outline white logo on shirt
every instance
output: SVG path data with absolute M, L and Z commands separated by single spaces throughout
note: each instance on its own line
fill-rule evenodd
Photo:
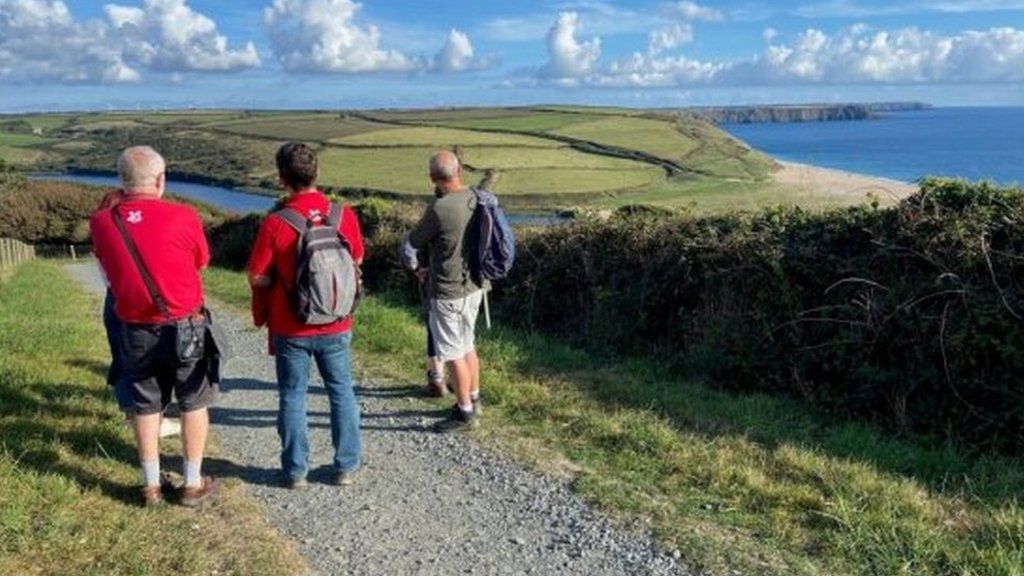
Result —
M 317 209 L 313 209 L 309 211 L 309 220 L 316 222 L 318 222 L 323 219 L 321 211 Z
M 143 218 L 142 211 L 129 211 L 126 219 L 129 223 L 133 224 L 137 224 L 142 222 Z

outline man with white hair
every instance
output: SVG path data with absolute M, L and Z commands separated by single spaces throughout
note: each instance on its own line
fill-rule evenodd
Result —
M 417 272 L 421 267 L 416 254 L 425 250 L 429 257 L 427 269 L 427 293 L 429 300 L 429 326 L 435 338 L 437 356 L 446 363 L 454 377 L 457 402 L 447 418 L 436 426 L 439 432 L 467 431 L 477 426 L 480 407 L 480 363 L 475 347 L 475 325 L 487 282 L 479 283 L 470 272 L 470 264 L 477 197 L 463 182 L 463 172 L 458 157 L 450 151 L 441 151 L 431 156 L 429 176 L 435 187 L 437 197 L 428 207 L 417 225 L 405 239 L 402 252 L 405 266 Z
M 124 150 L 117 163 L 123 187 L 123 199 L 114 207 L 96 212 L 90 224 L 95 254 L 107 275 L 115 301 L 115 314 L 122 323 L 123 358 L 132 395 L 136 443 L 143 474 L 142 502 L 147 507 L 163 503 L 158 442 L 161 417 L 174 394 L 181 410 L 185 483 L 179 500 L 183 506 L 196 507 L 217 496 L 219 482 L 200 474 L 209 425 L 208 408 L 215 399 L 216 389 L 209 379 L 208 361 L 203 353 L 204 337 L 188 338 L 204 332 L 189 329 L 203 323 L 204 294 L 200 272 L 209 264 L 209 249 L 198 214 L 192 208 L 162 200 L 165 183 L 165 160 L 151 147 L 139 146 Z

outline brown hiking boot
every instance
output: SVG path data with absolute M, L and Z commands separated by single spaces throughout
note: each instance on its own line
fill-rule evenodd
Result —
M 162 486 L 159 485 L 155 486 L 146 486 L 140 489 L 143 507 L 148 508 L 158 506 L 164 503 Z
M 209 476 L 202 476 L 200 487 L 184 487 L 181 494 L 180 505 L 190 508 L 197 508 L 210 501 L 216 500 L 219 495 L 220 480 Z

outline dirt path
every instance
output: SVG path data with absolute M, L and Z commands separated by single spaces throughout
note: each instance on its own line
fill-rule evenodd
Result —
M 563 482 L 536 473 L 490 453 L 468 438 L 436 435 L 428 427 L 441 416 L 416 399 L 414 387 L 384 387 L 363 374 L 357 390 L 362 408 L 365 453 L 368 461 L 353 487 L 328 486 L 330 449 L 326 397 L 316 376 L 309 400 L 311 435 L 311 488 L 300 493 L 277 487 L 278 443 L 276 427 L 277 396 L 272 358 L 266 355 L 266 333 L 248 328 L 240 319 L 222 311 L 217 316 L 232 339 L 237 355 L 228 368 L 228 377 L 213 416 L 224 459 L 210 461 L 208 468 L 219 475 L 241 479 L 252 497 L 263 505 L 268 522 L 296 541 L 314 573 L 326 575 L 569 574 L 691 574 L 671 556 L 656 549 L 649 534 L 623 529 L 584 504 Z M 69 275 L 94 293 L 103 289 L 94 263 L 68 265 Z

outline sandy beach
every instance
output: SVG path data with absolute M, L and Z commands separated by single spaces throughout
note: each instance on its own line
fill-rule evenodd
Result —
M 884 202 L 896 202 L 916 192 L 918 187 L 914 184 L 885 178 L 797 163 L 779 161 L 781 169 L 772 176 L 777 183 L 793 186 L 798 186 L 807 190 L 839 197 L 848 197 L 852 199 L 861 199 L 870 194 L 875 194 Z

